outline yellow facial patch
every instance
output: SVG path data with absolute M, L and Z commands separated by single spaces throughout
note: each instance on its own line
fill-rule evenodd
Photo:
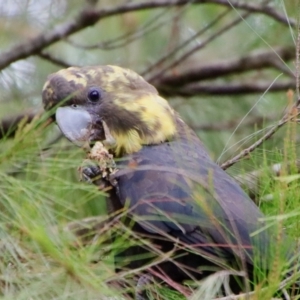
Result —
M 112 133 L 112 134 L 115 138 L 116 142 L 116 147 L 114 150 L 117 156 L 118 156 L 123 152 L 127 154 L 130 154 L 138 151 L 142 148 L 143 142 L 143 141 L 140 137 L 138 132 L 136 130 L 132 129 L 123 134 Z
M 123 101 L 116 99 L 114 102 L 117 106 L 125 110 L 138 115 L 141 122 L 147 130 L 141 133 L 140 128 L 133 129 L 125 133 L 119 134 L 115 132 L 113 137 L 117 140 L 118 150 L 124 149 L 126 153 L 131 153 L 140 150 L 143 145 L 154 144 L 158 144 L 170 139 L 175 135 L 176 131 L 175 117 L 174 112 L 166 100 L 155 94 L 146 93 L 139 98 L 135 98 L 134 101 Z

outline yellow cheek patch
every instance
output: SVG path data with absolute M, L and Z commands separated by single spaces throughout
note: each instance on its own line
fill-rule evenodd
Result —
M 158 144 L 172 138 L 176 132 L 176 128 L 174 112 L 166 100 L 157 95 L 148 93 L 131 101 L 123 101 L 119 99 L 114 101 L 115 105 L 125 110 L 137 114 L 147 131 L 141 133 L 141 128 L 137 128 L 137 130 L 131 130 L 118 136 L 116 132 L 114 136 L 118 144 L 121 144 L 126 153 L 131 153 L 140 150 L 142 145 L 151 144 Z
M 165 99 L 162 98 L 157 95 L 150 95 L 150 97 L 143 97 L 137 100 L 140 106 L 144 108 L 140 113 L 141 119 L 155 135 L 159 136 L 159 135 L 163 135 L 162 141 L 171 136 L 175 134 L 176 128 L 174 122 L 174 113 Z
M 120 134 L 112 133 L 116 141 L 116 145 L 115 152 L 118 157 L 122 152 L 123 151 L 128 154 L 133 153 L 138 151 L 142 148 L 143 142 L 137 131 L 133 129 L 130 129 L 132 130 L 128 130 L 126 133 Z

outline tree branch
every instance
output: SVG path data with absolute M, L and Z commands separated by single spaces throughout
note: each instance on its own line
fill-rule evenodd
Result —
M 297 117 L 298 117 L 300 112 L 299 109 L 299 102 L 300 100 L 297 100 L 292 109 L 287 112 L 277 123 L 277 124 L 273 126 L 270 130 L 254 143 L 249 147 L 243 150 L 237 155 L 231 159 L 221 164 L 221 169 L 225 170 L 239 161 L 243 158 L 250 154 L 252 152 L 264 142 L 270 138 L 283 126 L 288 122 L 291 121 L 295 121 Z M 297 110 L 296 114 L 295 110 Z
M 6 51 L 4 51 L 0 57 L 0 71 L 12 63 L 20 59 L 26 58 L 32 55 L 38 54 L 46 47 L 62 39 L 67 36 L 80 30 L 96 23 L 100 17 L 99 14 L 94 13 L 94 11 L 88 8 L 84 8 L 72 21 L 66 22 L 57 26 L 51 31 L 42 33 L 28 40 L 17 45 Z
M 57 58 L 53 56 L 49 53 L 45 52 L 42 52 L 38 54 L 38 56 L 46 60 L 47 60 L 52 63 L 61 67 L 66 68 L 70 67 L 71 65 L 62 60 Z M 72 66 L 75 66 L 73 63 Z
M 161 78 L 167 72 L 173 68 L 179 65 L 184 61 L 187 59 L 197 51 L 201 50 L 202 49 L 217 38 L 231 29 L 241 22 L 251 14 L 248 12 L 244 14 L 243 13 L 242 18 L 239 16 L 237 17 L 229 23 L 224 26 L 220 29 L 212 34 L 202 42 L 201 43 L 196 45 L 184 53 L 179 57 L 177 58 L 168 65 L 166 67 L 160 68 L 160 70 L 155 74 L 146 79 L 151 82 L 151 81 L 154 82 Z
M 196 38 L 198 38 L 214 26 L 224 18 L 230 11 L 230 9 L 226 9 L 226 10 L 219 14 L 209 23 L 203 28 L 202 28 L 195 33 L 190 37 L 185 40 L 173 50 L 167 53 L 161 57 L 155 62 L 149 66 L 142 72 L 141 73 L 142 77 L 146 75 L 152 71 L 157 68 L 159 68 L 166 62 L 170 60 L 170 58 L 174 57 L 178 52 L 187 47 L 190 43 L 194 42 Z
M 178 96 L 191 97 L 197 95 L 216 95 L 225 96 L 238 95 L 249 94 L 262 93 L 268 90 L 268 92 L 273 92 L 286 91 L 290 89 L 295 89 L 295 80 L 290 80 L 288 81 L 277 81 L 271 85 L 271 82 L 264 82 L 260 81 L 254 82 L 236 82 L 226 83 L 222 84 L 218 83 L 192 84 L 187 85 L 181 88 L 176 88 L 176 86 L 166 86 L 156 85 L 156 87 L 160 92 L 162 94 L 166 96 L 170 96 L 174 95 Z
M 286 16 L 279 13 L 271 7 L 246 3 L 242 3 L 239 1 L 230 1 L 230 3 L 226 0 L 195 0 L 191 2 L 190 0 L 152 0 L 139 3 L 128 3 L 121 6 L 104 9 L 97 9 L 93 6 L 88 6 L 78 13 L 72 20 L 56 26 L 51 30 L 47 32 L 43 32 L 25 42 L 20 43 L 3 52 L 0 56 L 0 70 L 5 68 L 15 61 L 29 57 L 29 56 L 39 54 L 44 48 L 68 36 L 96 23 L 101 19 L 111 16 L 128 12 L 157 8 L 175 6 L 180 6 L 188 4 L 218 4 L 226 6 L 233 6 L 236 8 L 245 10 L 249 12 L 265 14 L 286 25 L 296 26 L 296 21 L 291 19 L 287 20 Z
M 274 51 L 266 50 L 255 51 L 246 56 L 235 59 L 214 62 L 207 65 L 199 65 L 192 67 L 190 67 L 180 73 L 164 75 L 159 81 L 159 85 L 176 86 L 182 86 L 188 83 L 194 82 L 199 80 L 214 79 L 222 76 L 234 74 L 252 70 L 258 70 L 264 68 L 272 67 L 279 68 L 278 63 L 285 66 L 289 75 L 294 78 L 295 75 L 286 67 L 278 57 L 281 57 L 282 60 L 287 61 L 295 58 L 295 46 L 288 46 L 275 49 L 276 53 Z

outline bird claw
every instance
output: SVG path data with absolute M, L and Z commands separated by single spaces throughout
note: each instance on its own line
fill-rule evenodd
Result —
M 82 164 L 78 169 L 81 181 L 86 182 L 90 184 L 94 184 L 99 187 L 100 191 L 106 188 L 110 185 L 106 178 L 103 177 L 103 173 L 100 168 L 96 162 L 89 159 L 85 159 Z
M 85 182 L 92 183 L 102 175 L 101 172 L 100 168 L 97 164 L 97 163 L 89 159 L 85 159 L 81 165 L 78 169 L 80 176 L 80 180 Z
M 110 173 L 111 170 L 101 168 L 98 164 L 98 163 L 93 160 L 89 159 L 85 159 L 82 163 L 81 165 L 78 169 L 80 180 L 81 181 L 96 185 L 99 189 L 99 190 L 103 190 L 107 191 L 109 189 L 113 187 L 118 188 L 116 179 L 112 177 L 113 178 L 109 177 L 114 173 Z M 114 172 L 116 172 L 116 169 L 114 169 Z

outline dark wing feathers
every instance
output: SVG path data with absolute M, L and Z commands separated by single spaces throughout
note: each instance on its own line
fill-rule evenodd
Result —
M 252 238 L 249 236 L 264 225 L 263 220 L 264 216 L 233 179 L 212 161 L 208 157 L 206 152 L 195 153 L 195 145 L 178 141 L 147 146 L 138 152 L 117 163 L 120 170 L 116 175 L 120 200 L 123 205 L 128 205 L 131 213 L 143 228 L 152 233 L 167 233 L 189 244 L 207 244 L 206 251 L 211 253 L 216 251 L 220 256 L 220 249 L 209 245 L 220 245 L 224 255 L 236 253 L 236 248 L 242 246 L 250 261 L 253 255 L 252 245 L 258 243 L 264 251 L 268 252 L 268 247 L 271 243 L 271 238 L 268 232 L 264 231 Z

